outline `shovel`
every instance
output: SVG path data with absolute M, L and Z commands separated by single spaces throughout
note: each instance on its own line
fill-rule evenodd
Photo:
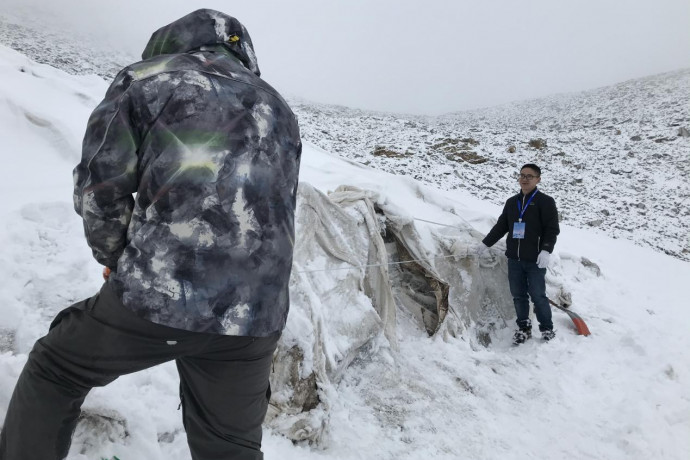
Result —
M 581 317 L 564 306 L 560 305 L 549 299 L 550 304 L 554 306 L 560 310 L 566 313 L 571 319 L 574 324 L 577 331 L 579 335 L 587 336 L 591 334 L 585 322 Z

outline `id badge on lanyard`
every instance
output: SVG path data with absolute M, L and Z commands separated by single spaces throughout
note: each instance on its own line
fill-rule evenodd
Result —
M 525 235 L 526 223 L 522 222 L 515 222 L 513 228 L 513 233 L 512 237 L 515 239 L 524 239 Z
M 538 191 L 536 188 L 535 190 L 529 198 L 523 208 L 519 200 L 517 202 L 519 213 L 519 218 L 518 222 L 515 222 L 513 226 L 513 232 L 512 237 L 515 239 L 525 239 L 526 223 L 522 222 L 522 218 L 527 208 Z

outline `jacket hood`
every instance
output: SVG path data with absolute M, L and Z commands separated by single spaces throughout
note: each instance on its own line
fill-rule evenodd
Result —
M 209 45 L 222 45 L 240 60 L 247 68 L 260 77 L 260 72 L 250 36 L 247 30 L 237 19 L 218 11 L 210 9 L 199 9 L 159 29 L 153 33 L 142 55 L 144 60 L 160 55 L 169 54 L 185 53 Z

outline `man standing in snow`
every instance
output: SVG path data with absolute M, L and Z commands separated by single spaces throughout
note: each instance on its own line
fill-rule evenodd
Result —
M 559 231 L 558 213 L 554 199 L 538 190 L 537 185 L 541 179 L 541 170 L 536 164 L 526 164 L 521 168 L 518 179 L 521 188 L 521 192 L 507 200 L 502 213 L 494 226 L 483 240 L 479 252 L 484 253 L 507 233 L 506 248 L 505 254 L 508 258 L 508 272 L 509 284 L 517 316 L 517 329 L 514 335 L 514 342 L 519 345 L 532 336 L 532 325 L 529 316 L 530 309 L 529 302 L 531 298 L 543 340 L 549 341 L 555 337 L 550 304 L 545 292 L 545 276 L 550 256 L 553 251 Z
M 81 163 L 75 169 L 74 204 L 83 221 L 87 240 L 95 258 L 112 273 L 97 295 L 67 308 L 55 318 L 47 335 L 36 342 L 14 391 L 0 438 L 0 459 L 63 459 L 67 454 L 84 398 L 93 387 L 106 385 L 120 376 L 175 359 L 179 373 L 183 420 L 194 460 L 261 459 L 261 428 L 270 396 L 269 375 L 273 352 L 286 321 L 289 305 L 288 286 L 293 254 L 295 204 L 301 148 L 297 121 L 284 99 L 261 78 L 249 33 L 235 18 L 205 8 L 194 12 L 154 32 L 139 62 L 121 70 L 87 123 Z

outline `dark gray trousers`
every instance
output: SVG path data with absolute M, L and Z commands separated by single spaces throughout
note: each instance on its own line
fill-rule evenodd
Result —
M 179 373 L 184 425 L 193 460 L 243 459 L 255 460 L 264 458 L 261 452 L 262 423 L 267 410 L 270 393 L 269 376 L 273 354 L 280 334 L 262 338 L 228 336 L 191 332 L 163 326 L 141 319 L 124 307 L 106 284 L 96 296 L 75 304 L 61 312 L 55 319 L 48 334 L 37 341 L 20 376 L 11 399 L 0 438 L 0 460 L 62 460 L 67 456 L 82 404 L 89 391 L 94 387 L 106 385 L 122 375 L 145 369 L 175 359 Z

